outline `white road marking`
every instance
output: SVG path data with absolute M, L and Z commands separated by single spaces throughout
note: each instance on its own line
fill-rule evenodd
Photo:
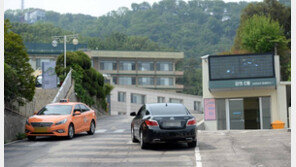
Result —
M 197 142 L 197 145 L 195 149 L 196 164 L 196 167 L 202 167 L 201 157 L 199 149 L 199 145 Z
M 116 130 L 112 133 L 121 133 L 125 131 L 125 129 L 119 129 L 117 130 Z
M 97 130 L 94 132 L 99 133 L 103 133 L 107 131 L 106 129 L 99 129 L 101 130 Z
M 127 144 L 135 144 L 137 143 L 133 143 L 131 140 L 126 143 Z

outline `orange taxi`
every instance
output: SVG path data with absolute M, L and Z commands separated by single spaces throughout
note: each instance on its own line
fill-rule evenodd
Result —
M 62 100 L 58 103 L 49 104 L 44 107 L 38 112 L 34 115 L 28 118 L 25 125 L 25 132 L 29 140 L 35 140 L 37 136 L 67 136 L 70 140 L 75 136 L 73 135 L 86 131 L 89 135 L 93 135 L 95 133 L 96 121 L 96 116 L 95 112 L 91 108 L 84 104 L 79 102 L 68 102 L 68 100 Z

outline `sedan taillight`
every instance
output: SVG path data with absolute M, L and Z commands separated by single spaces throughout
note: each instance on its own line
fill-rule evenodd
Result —
M 197 122 L 196 121 L 194 117 L 193 119 L 189 119 L 187 122 L 187 126 L 196 125 Z
M 158 122 L 153 120 L 145 120 L 146 125 L 149 126 L 158 126 Z

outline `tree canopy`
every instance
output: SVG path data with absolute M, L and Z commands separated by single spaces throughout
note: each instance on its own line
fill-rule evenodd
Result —
M 268 17 L 272 20 L 277 21 L 283 29 L 284 30 L 284 34 L 287 39 L 291 39 L 291 8 L 282 4 L 276 0 L 264 0 L 263 2 L 253 3 L 249 4 L 242 12 L 241 16 L 240 25 L 237 31 L 233 47 L 234 50 L 240 50 L 242 45 L 241 44 L 240 32 L 244 22 L 255 15 Z
M 31 101 L 33 98 L 35 91 L 34 77 L 31 75 L 33 71 L 29 63 L 29 59 L 24 45 L 21 36 L 11 31 L 11 26 L 8 20 L 5 20 L 4 27 L 4 66 L 5 80 L 4 78 L 5 96 L 4 94 L 5 103 L 10 103 L 17 101 L 22 105 L 26 100 Z
M 276 44 L 279 49 L 284 48 L 287 46 L 288 41 L 284 35 L 284 31 L 278 22 L 273 20 L 269 17 L 254 15 L 252 17 L 248 19 L 243 23 L 240 35 L 242 46 L 242 48 L 250 51 L 256 53 L 260 53 L 271 52 L 273 51 Z

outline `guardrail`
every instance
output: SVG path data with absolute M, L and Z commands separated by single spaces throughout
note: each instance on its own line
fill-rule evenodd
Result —
M 57 94 L 52 102 L 52 103 L 56 103 L 57 102 L 61 99 L 65 98 L 72 85 L 72 68 L 67 75 L 64 81 Z

